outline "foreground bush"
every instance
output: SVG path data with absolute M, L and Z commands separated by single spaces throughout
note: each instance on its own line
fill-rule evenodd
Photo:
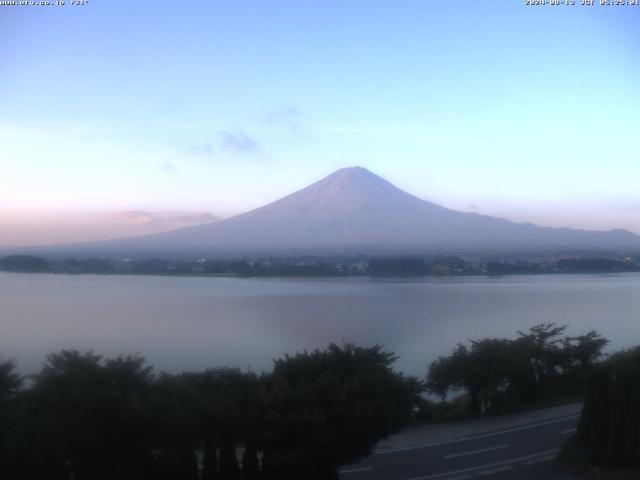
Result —
M 640 347 L 614 355 L 590 375 L 586 387 L 585 401 L 578 429 L 571 448 L 581 451 L 589 464 L 626 467 L 640 467 Z
M 337 478 L 336 468 L 370 453 L 378 441 L 403 427 L 407 423 L 420 387 L 416 381 L 395 373 L 391 368 L 395 356 L 378 347 L 366 348 L 332 345 L 326 350 L 288 356 L 276 361 L 272 372 L 260 376 L 231 369 L 207 370 L 203 372 L 156 375 L 140 356 L 105 358 L 89 352 L 65 351 L 49 356 L 40 372 L 32 377 L 28 388 L 24 388 L 12 362 L 0 363 L 0 478 L 15 480 L 152 480 L 317 479 Z

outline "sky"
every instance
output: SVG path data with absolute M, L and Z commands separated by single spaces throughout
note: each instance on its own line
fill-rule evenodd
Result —
M 546 225 L 600 229 L 625 228 L 640 234 L 640 6 L 538 6 L 532 7 L 515 0 L 485 2 L 365 1 L 154 1 L 90 0 L 80 7 L 67 0 L 65 6 L 0 6 L 0 245 L 71 241 L 95 235 L 97 223 L 106 237 L 123 236 L 136 211 L 153 217 L 155 230 L 176 227 L 175 217 L 225 217 L 255 208 L 299 189 L 341 167 L 359 165 L 367 168 L 416 196 L 453 208 Z

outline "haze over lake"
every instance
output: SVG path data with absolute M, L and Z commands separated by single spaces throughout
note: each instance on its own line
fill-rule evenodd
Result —
M 46 354 L 64 348 L 91 349 L 107 355 L 141 352 L 158 370 L 176 371 L 228 366 L 261 370 L 270 368 L 272 359 L 286 353 L 326 346 L 330 342 L 352 341 L 364 346 L 380 343 L 401 356 L 395 366 L 409 374 L 424 375 L 429 362 L 439 355 L 447 353 L 461 340 L 491 336 L 509 336 L 540 322 L 570 324 L 570 335 L 594 329 L 611 340 L 610 350 L 631 346 L 640 340 L 640 274 L 485 277 L 453 277 L 417 279 L 379 279 L 359 278 L 301 279 L 191 278 L 177 277 L 9 274 L 0 272 L 0 356 L 18 360 L 21 373 L 35 372 Z

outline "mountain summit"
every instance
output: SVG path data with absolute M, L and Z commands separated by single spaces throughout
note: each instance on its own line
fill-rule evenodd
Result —
M 537 227 L 531 224 L 520 224 L 493 217 L 455 211 L 418 198 L 403 191 L 384 179 L 361 167 L 340 169 L 314 184 L 265 206 L 215 223 L 195 226 L 155 235 L 105 242 L 91 246 L 94 251 L 115 252 L 128 255 L 177 254 L 192 256 L 266 253 L 291 255 L 305 253 L 323 254 L 347 252 L 352 253 L 439 253 L 529 251 L 578 249 L 607 250 L 640 247 L 640 237 L 623 230 L 605 232 Z

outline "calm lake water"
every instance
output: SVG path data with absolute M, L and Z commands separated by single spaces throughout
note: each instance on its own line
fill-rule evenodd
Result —
M 140 352 L 158 369 L 172 371 L 222 366 L 249 368 L 258 371 L 269 368 L 273 358 L 300 350 L 326 346 L 330 342 L 352 341 L 364 346 L 380 343 L 401 356 L 395 367 L 408 373 L 423 375 L 430 361 L 439 355 L 448 353 L 460 340 L 490 336 L 513 336 L 516 331 L 544 321 L 570 325 L 571 334 L 595 329 L 611 340 L 611 350 L 640 344 L 640 274 L 438 278 L 414 280 L 385 280 L 361 278 L 333 279 L 255 279 L 122 276 L 73 276 L 0 273 L 0 357 L 17 359 L 22 373 L 37 371 L 46 354 L 63 348 L 90 349 L 107 355 Z

